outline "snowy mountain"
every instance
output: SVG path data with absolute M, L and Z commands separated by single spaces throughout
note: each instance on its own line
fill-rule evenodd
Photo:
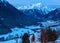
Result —
M 59 22 L 60 18 L 60 8 L 55 8 L 57 9 L 53 10 L 52 11 L 45 15 L 46 20 L 56 20 L 54 21 L 58 20 Z
M 45 21 L 44 18 L 45 20 L 44 16 L 50 12 L 54 10 L 55 10 L 55 8 L 51 8 L 47 6 L 45 6 L 40 3 L 37 3 L 32 5 L 26 6 L 21 6 L 17 8 L 18 10 L 22 11 L 25 15 L 36 18 L 37 19 L 40 21 Z M 32 8 L 32 6 L 33 6 L 33 7 Z
M 43 17 L 51 11 L 49 9 L 44 7 L 45 8 L 40 9 L 42 8 L 38 8 L 28 9 L 20 9 L 18 10 L 22 11 L 25 15 L 33 17 L 40 20 L 41 21 L 43 21 Z
M 60 10 L 59 9 L 56 9 L 50 12 L 47 7 L 43 7 L 43 9 L 42 10 L 40 6 L 41 4 L 40 3 L 37 3 L 37 4 L 33 4 L 34 6 L 33 9 L 24 9 L 22 10 L 21 9 L 19 10 L 15 8 L 14 6 L 12 6 L 10 3 L 7 2 L 7 1 L 2 1 L 0 2 L 0 27 L 1 29 L 0 29 L 0 34 L 5 34 L 11 32 L 11 28 L 13 28 L 13 27 L 20 27 L 21 28 L 21 27 L 25 27 L 25 26 L 31 26 L 31 25 L 41 25 L 38 22 L 41 22 L 46 20 L 47 21 L 49 19 L 49 20 L 52 19 L 52 20 L 59 20 L 60 17 Z M 49 17 L 52 17 L 52 18 L 49 18 Z M 2 32 L 3 30 L 4 32 Z M 36 6 L 37 6 L 37 7 Z M 38 7 L 39 6 L 39 7 Z M 36 8 L 37 8 L 37 9 Z M 48 13 L 47 13 L 48 12 Z M 53 14 L 54 14 L 54 15 Z
M 5 2 L 0 2 L 0 34 L 5 34 L 9 32 L 11 32 L 11 28 L 16 27 L 23 27 L 27 25 L 37 25 L 37 22 L 40 20 L 34 17 L 30 16 L 24 14 L 23 11 L 20 11 L 14 7 L 6 1 L 7 2 L 3 1 Z M 2 32 L 3 31 L 5 32 Z
M 42 11 L 43 10 L 33 9 L 26 10 L 28 9 L 24 10 L 22 10 L 24 14 L 35 18 L 38 19 L 42 20 L 42 18 L 44 15 Z
M 41 3 L 33 4 L 32 6 L 26 7 L 28 6 L 20 7 L 17 9 L 9 3 L 7 1 L 1 0 L 0 3 L 0 41 L 4 41 L 5 42 L 0 42 L 1 43 L 11 43 L 11 40 L 12 42 L 13 43 L 17 42 L 16 41 L 17 38 L 19 41 L 19 43 L 21 43 L 20 40 L 21 42 L 21 38 L 24 33 L 29 33 L 29 35 L 32 34 L 34 34 L 37 42 L 38 38 L 40 38 L 41 34 L 40 30 L 41 32 L 40 28 L 43 26 L 44 29 L 49 26 L 53 29 L 60 30 L 60 12 L 60 8 L 54 9 L 52 10 L 50 9 L 46 6 L 41 6 Z M 58 19 L 59 21 L 57 21 Z M 22 8 L 24 9 L 21 9 Z M 50 20 L 52 21 L 49 21 Z M 55 20 L 55 21 L 54 22 L 54 20 Z M 44 21 L 45 21 L 45 22 L 44 23 Z M 59 37 L 59 39 L 60 39 L 60 38 Z M 13 39 L 14 40 L 12 40 L 12 39 Z M 40 43 L 40 42 L 39 41 L 39 43 Z
M 35 8 L 39 13 L 44 13 L 42 15 L 48 14 L 50 11 L 54 10 L 54 8 L 50 8 L 49 6 L 46 6 L 41 3 L 35 3 L 37 4 L 33 4 L 26 6 L 21 6 L 17 7 L 18 10 L 22 10 L 27 12 L 27 9 L 29 11 L 30 9 L 30 12 L 28 12 L 28 16 L 32 11 L 33 13 Z
M 41 3 L 35 3 L 37 4 L 33 4 L 25 6 L 20 6 L 16 8 L 19 9 L 24 9 L 22 10 L 27 9 L 31 9 L 40 8 L 41 7 Z

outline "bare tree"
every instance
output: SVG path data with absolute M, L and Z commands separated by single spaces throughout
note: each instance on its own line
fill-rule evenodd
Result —
M 47 38 L 47 42 L 51 42 L 50 41 L 54 43 L 55 43 L 55 39 L 56 41 L 58 37 L 57 31 L 56 33 L 56 30 L 52 30 L 50 27 L 46 30 Z
M 44 28 L 41 28 L 41 43 L 46 43 L 46 32 Z
M 49 26 L 48 29 L 46 29 L 42 28 L 41 31 L 41 43 L 44 43 L 51 42 L 55 43 L 55 41 L 58 37 L 58 35 L 56 31 L 51 29 Z

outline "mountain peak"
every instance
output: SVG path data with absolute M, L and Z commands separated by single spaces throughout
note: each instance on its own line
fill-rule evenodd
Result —
M 25 6 L 20 6 L 16 8 L 18 9 L 29 9 L 40 8 L 41 7 L 41 3 L 35 3 L 37 4 L 33 4 Z

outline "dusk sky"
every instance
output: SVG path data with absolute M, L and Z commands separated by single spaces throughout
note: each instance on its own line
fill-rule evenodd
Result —
M 15 6 L 19 6 L 22 5 L 20 6 L 28 5 L 32 4 L 41 3 L 44 5 L 60 5 L 60 0 L 8 0 L 8 2 Z

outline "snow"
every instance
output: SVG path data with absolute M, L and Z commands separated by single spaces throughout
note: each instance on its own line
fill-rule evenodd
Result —
M 8 39 L 8 41 L 2 41 L 4 42 L 0 41 L 0 43 L 16 43 L 17 40 L 19 42 L 17 43 L 22 43 L 21 37 L 22 37 L 24 33 L 29 33 L 30 35 L 29 39 L 31 43 L 32 43 L 31 40 L 31 34 L 34 34 L 35 36 L 35 43 L 40 43 L 38 40 L 39 37 L 40 39 L 41 33 L 37 32 L 38 31 L 39 31 L 41 27 L 39 25 L 37 26 L 31 25 L 33 26 L 25 26 L 25 28 L 21 28 L 15 27 L 16 28 L 11 28 L 12 32 L 4 35 L 0 35 L 0 39 L 2 37 L 4 37 L 5 40 Z M 57 22 L 48 21 L 46 22 L 42 22 L 44 26 L 45 24 L 45 27 L 50 24 L 51 25 L 52 23 L 52 25 L 56 23 Z M 60 42 L 60 37 L 55 41 L 58 43 Z M 35 32 L 31 29 L 38 29 L 36 32 Z M 15 37 L 18 37 L 16 40 Z M 56 26 L 55 28 L 57 28 Z M 12 38 L 14 39 L 11 39 Z M 50 43 L 50 42 L 49 41 L 49 43 Z
M 38 34 L 36 31 L 36 33 L 30 29 L 38 28 L 41 28 L 38 26 L 34 27 L 36 26 L 25 26 L 25 28 L 21 28 L 15 27 L 16 28 L 11 28 L 12 32 L 8 34 L 2 35 L 0 35 L 0 39 L 2 37 L 4 37 L 5 40 L 8 39 L 9 39 L 13 38 L 17 36 L 20 37 L 23 36 L 24 33 L 34 34 L 35 36 L 36 37 L 40 36 L 36 34 Z M 1 43 L 16 43 L 16 39 L 13 39 L 13 40 L 3 41 L 5 42 L 0 42 Z M 18 41 L 19 42 L 21 42 L 21 38 L 19 38 Z M 31 27 L 32 28 L 30 28 L 30 27 Z M 36 38 L 36 39 L 37 39 L 38 38 Z
M 0 42 L 1 43 L 16 43 L 15 40 L 8 40 L 10 41 Z
M 44 27 L 46 27 L 54 25 L 59 25 L 59 22 L 48 20 L 46 21 L 48 22 L 41 22 Z
M 16 40 L 8 40 L 10 41 L 0 42 L 1 43 L 16 43 Z M 42 43 L 39 41 L 34 41 L 36 42 L 32 42 L 35 43 Z M 60 43 L 60 40 L 56 40 L 56 43 Z M 53 42 L 49 42 L 47 43 L 51 43 Z M 20 41 L 17 42 L 20 43 Z
M 38 24 L 38 26 L 31 25 L 33 26 L 25 26 L 25 28 L 32 29 L 41 28 Z
M 37 3 L 35 4 L 24 6 L 20 6 L 16 9 L 34 9 L 35 7 L 40 8 L 41 7 L 41 3 Z

